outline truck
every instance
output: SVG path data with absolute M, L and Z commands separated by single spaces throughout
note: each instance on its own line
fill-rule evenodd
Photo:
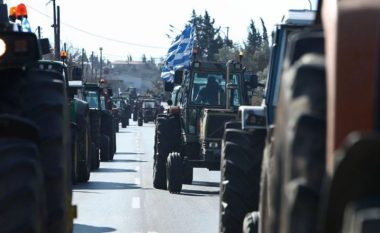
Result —
M 221 141 L 223 134 L 223 126 L 225 122 L 238 118 L 238 108 L 243 100 L 241 89 L 243 84 L 243 68 L 241 62 L 231 61 L 224 63 L 201 61 L 195 58 L 188 69 L 176 71 L 173 83 L 165 82 L 165 90 L 173 93 L 173 101 L 169 101 L 170 106 L 164 114 L 158 114 L 156 119 L 154 157 L 153 186 L 158 189 L 168 189 L 170 193 L 181 193 L 182 184 L 192 184 L 194 167 L 205 168 L 216 170 L 220 170 Z M 205 94 L 206 86 L 215 94 L 211 97 Z

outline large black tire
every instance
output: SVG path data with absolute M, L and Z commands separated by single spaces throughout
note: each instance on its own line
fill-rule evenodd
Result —
M 38 63 L 31 71 L 25 84 L 24 88 L 21 92 L 24 99 L 24 115 L 36 123 L 40 129 L 41 141 L 40 148 L 44 175 L 47 213 L 47 232 L 65 233 L 70 232 L 73 227 L 73 209 L 71 203 L 72 198 L 71 163 L 69 122 L 69 118 L 66 99 L 66 89 L 64 77 L 62 71 L 50 70 L 47 69 L 41 70 Z
M 94 156 L 96 157 L 95 164 L 95 169 L 99 169 L 100 165 L 100 159 L 101 161 L 100 156 L 100 147 L 94 147 L 96 148 L 94 154 L 95 154 Z
M 91 149 L 91 141 L 90 130 L 89 119 L 87 116 L 83 123 L 84 125 L 79 127 L 78 134 L 78 139 L 79 153 L 78 160 L 79 158 L 78 165 L 78 182 L 87 182 L 90 178 L 91 167 L 92 165 L 91 158 L 93 155 Z
M 75 184 L 78 180 L 79 173 L 78 168 L 78 162 L 79 150 L 76 126 L 72 125 L 71 126 L 71 158 L 72 162 L 71 165 L 72 179 L 72 183 Z
M 138 118 L 138 126 L 143 126 L 143 119 L 142 118 Z
M 281 96 L 277 111 L 277 116 L 283 116 L 277 119 L 276 125 L 274 150 L 274 155 L 278 160 L 279 173 L 277 178 L 280 182 L 278 185 L 280 192 L 276 194 L 281 202 L 274 211 L 279 214 L 276 221 L 279 221 L 279 229 L 289 229 L 285 232 L 304 233 L 313 233 L 317 232 L 318 219 L 320 202 L 319 197 L 321 195 L 322 183 L 325 172 L 325 165 L 326 101 L 326 85 L 324 64 L 324 60 L 323 56 L 315 54 L 305 54 L 284 73 L 282 82 Z
M 104 113 L 102 114 L 101 133 L 104 135 L 108 136 L 109 140 L 109 151 L 108 155 L 107 160 L 112 160 L 115 152 L 116 152 L 116 134 L 114 126 L 114 120 L 111 114 L 109 113 Z
M 167 190 L 171 193 L 180 193 L 182 189 L 183 168 L 183 161 L 181 155 L 177 152 L 173 152 L 169 154 L 166 166 Z
M 112 133 L 112 138 L 110 139 L 112 144 L 112 149 L 110 158 L 112 161 L 117 150 L 116 134 L 116 133 L 115 129 Z M 115 121 L 114 117 L 112 120 Z
M 183 184 L 192 184 L 193 180 L 193 167 L 190 166 L 186 164 L 184 164 L 183 173 Z
M 117 118 L 115 121 L 115 131 L 116 133 L 119 132 L 119 123 Z M 117 122 L 116 123 L 116 121 L 117 121 Z
M 278 170 L 276 166 L 278 164 L 273 161 L 274 157 L 273 146 L 273 135 L 268 135 L 268 139 L 267 139 L 263 154 L 263 159 L 261 171 L 262 171 L 261 175 L 260 196 L 259 217 L 260 215 L 259 224 L 260 228 L 262 232 L 268 233 L 273 232 L 272 230 L 274 226 L 273 221 L 274 223 L 274 216 L 271 212 L 274 208 L 274 200 L 275 186 L 273 180 L 268 178 L 275 177 Z
M 252 211 L 257 211 L 259 203 L 259 192 L 262 155 L 266 134 L 264 130 L 257 130 L 251 133 L 246 132 L 238 129 L 226 129 L 224 137 L 221 165 L 221 174 L 220 209 L 220 232 L 226 233 L 241 232 L 243 228 L 243 221 L 246 214 Z
M 127 126 L 127 121 L 130 119 L 126 118 L 122 118 L 122 123 L 121 121 L 122 127 L 122 128 L 126 128 Z
M 37 126 L 20 118 L 19 120 L 8 116 L 0 116 L 0 178 L 0 232 L 26 232 L 37 233 L 46 231 L 46 223 L 45 194 L 41 161 L 38 145 L 38 133 Z
M 108 161 L 110 158 L 110 151 L 111 153 L 110 146 L 110 141 L 108 136 L 107 135 L 103 135 L 101 136 L 100 147 L 100 157 L 101 161 Z
M 166 164 L 169 153 L 173 151 L 179 151 L 180 141 L 180 127 L 179 116 L 174 114 L 172 115 L 167 115 L 161 114 L 157 116 L 156 131 L 154 153 L 153 184 L 154 188 L 161 189 L 167 189 L 166 178 Z
M 90 109 L 90 122 L 91 128 L 90 126 L 91 132 L 91 139 L 93 144 L 94 142 L 95 146 L 94 148 L 92 145 L 92 155 L 93 153 L 92 160 L 92 164 L 91 169 L 94 170 L 98 169 L 100 165 L 99 152 L 100 144 L 100 140 L 101 120 L 100 111 L 96 110 Z
M 91 145 L 91 170 L 95 170 L 98 169 L 100 164 L 99 151 L 94 142 L 92 142 Z
M 166 180 L 166 162 L 167 156 L 163 155 L 169 150 L 164 151 L 165 147 L 162 147 L 162 143 L 163 137 L 162 133 L 164 121 L 166 120 L 166 116 L 165 115 L 161 115 L 157 120 L 156 126 L 155 128 L 154 147 L 154 151 L 153 180 L 153 187 L 157 189 L 162 189 L 166 190 L 167 189 Z M 158 143 L 160 140 L 160 146 Z M 160 151 L 159 149 L 159 145 L 160 147 Z

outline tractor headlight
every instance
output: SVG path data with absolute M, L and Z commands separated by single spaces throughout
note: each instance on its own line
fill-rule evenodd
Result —
M 212 149 L 217 149 L 218 147 L 218 142 L 209 142 L 209 148 Z
M 3 39 L 0 38 L 0 57 L 2 57 L 5 53 L 7 48 L 5 43 Z

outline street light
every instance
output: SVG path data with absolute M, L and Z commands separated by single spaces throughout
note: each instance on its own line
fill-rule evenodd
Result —
M 98 48 L 100 49 L 100 76 L 99 80 L 103 79 L 102 78 L 102 52 L 103 48 L 102 47 Z

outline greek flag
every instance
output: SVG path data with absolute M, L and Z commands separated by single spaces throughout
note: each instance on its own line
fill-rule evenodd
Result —
M 21 31 L 24 32 L 29 32 L 33 31 L 31 29 L 31 27 L 27 18 L 23 17 L 21 23 Z
M 171 82 L 173 81 L 174 72 L 179 69 L 189 67 L 192 53 L 192 49 L 194 40 L 193 26 L 187 25 L 181 35 L 178 35 L 170 47 L 166 58 L 164 67 L 162 69 L 161 77 L 164 81 Z

